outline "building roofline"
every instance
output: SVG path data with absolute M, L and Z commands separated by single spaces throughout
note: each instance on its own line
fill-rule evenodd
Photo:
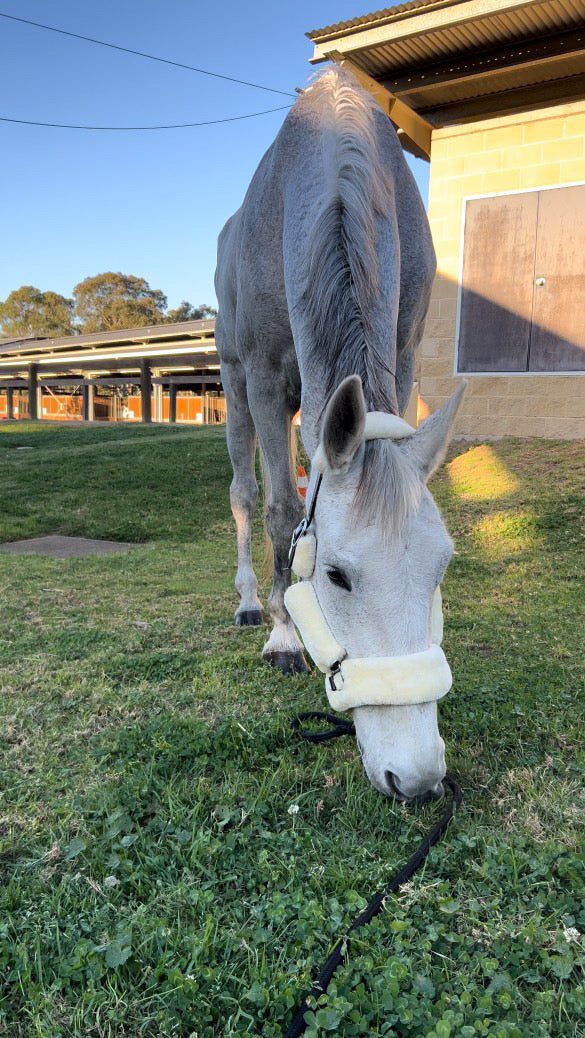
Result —
M 0 353 L 29 351 L 37 353 L 46 352 L 61 348 L 65 353 L 68 348 L 77 352 L 84 347 L 97 346 L 107 344 L 112 346 L 126 344 L 133 342 L 138 344 L 167 339 L 201 338 L 210 333 L 213 334 L 215 326 L 215 319 L 202 320 L 154 325 L 78 335 L 53 338 L 41 337 L 37 338 L 31 337 L 0 339 Z
M 403 146 L 417 154 L 413 144 L 428 157 L 433 130 L 447 125 L 490 118 L 507 112 L 529 110 L 539 103 L 550 104 L 571 102 L 585 97 L 585 8 L 580 0 L 413 0 L 394 8 L 388 8 L 307 33 L 315 45 L 312 64 L 330 60 L 349 68 L 377 100 L 403 136 Z
M 431 8 L 439 8 L 452 6 L 464 0 L 410 0 L 410 2 L 404 3 L 392 8 L 386 8 L 345 21 L 309 31 L 305 35 L 314 42 L 334 40 L 338 35 L 349 35 L 352 31 L 357 32 L 369 28 L 377 27 L 404 19 L 416 11 Z

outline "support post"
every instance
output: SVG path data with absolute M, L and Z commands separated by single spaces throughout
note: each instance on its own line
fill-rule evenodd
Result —
M 162 385 L 159 381 L 155 381 L 153 385 L 153 417 L 155 422 L 159 423 L 163 422 L 164 418 L 163 389 Z M 152 374 L 157 380 L 160 376 L 160 368 L 152 368 Z
M 36 364 L 30 364 L 28 370 L 28 411 L 30 420 L 37 420 L 39 416 L 38 407 L 38 368 Z
M 82 421 L 94 421 L 94 387 L 90 384 L 85 383 L 83 387 L 82 414 Z
M 142 423 L 151 423 L 152 419 L 151 406 L 152 378 L 151 370 L 147 361 L 143 358 L 141 361 L 141 399 Z
M 169 387 L 169 423 L 176 423 L 177 401 L 177 396 L 178 386 L 175 382 L 170 382 Z
M 13 404 L 14 400 L 14 392 L 13 387 L 8 387 L 6 391 L 7 397 L 7 419 L 13 419 L 14 412 L 14 408 Z

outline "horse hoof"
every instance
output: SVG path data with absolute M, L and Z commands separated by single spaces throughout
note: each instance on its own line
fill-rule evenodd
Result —
M 263 656 L 264 660 L 272 666 L 280 670 L 283 674 L 287 675 L 293 673 L 306 673 L 309 669 L 303 654 L 300 650 L 293 651 L 279 650 L 271 650 Z
M 235 616 L 235 624 L 238 626 L 256 626 L 264 624 L 264 617 L 262 611 L 258 609 L 248 609 L 240 612 L 238 611 Z

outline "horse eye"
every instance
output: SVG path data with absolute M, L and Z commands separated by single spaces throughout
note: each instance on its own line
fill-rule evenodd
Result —
M 326 571 L 331 583 L 348 591 L 352 590 L 350 582 L 344 573 L 337 568 L 332 568 Z

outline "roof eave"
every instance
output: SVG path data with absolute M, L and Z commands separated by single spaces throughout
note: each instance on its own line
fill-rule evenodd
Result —
M 371 22 L 365 28 L 361 25 L 345 27 L 341 24 L 322 30 L 313 30 L 308 36 L 316 43 L 313 55 L 309 60 L 314 64 L 327 60 L 332 50 L 349 57 L 364 49 L 455 28 L 461 25 L 495 16 L 500 17 L 507 13 L 534 6 L 534 0 L 441 0 L 437 3 L 403 12 L 401 16 L 384 20 L 378 24 Z

